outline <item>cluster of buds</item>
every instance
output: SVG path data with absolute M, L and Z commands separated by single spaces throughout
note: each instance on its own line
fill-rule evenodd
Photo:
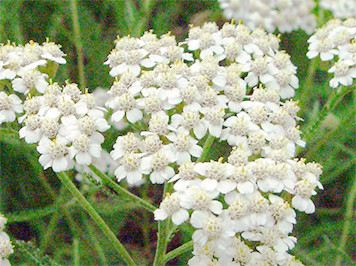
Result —
M 8 259 L 7 259 L 9 255 L 13 253 L 13 247 L 10 240 L 9 236 L 3 231 L 7 222 L 7 220 L 0 212 L 0 265 L 6 266 L 10 266 L 10 263 Z
M 288 252 L 295 246 L 296 238 L 290 235 L 296 222 L 294 209 L 308 213 L 315 212 L 315 207 L 310 197 L 316 194 L 315 189 L 323 187 L 319 181 L 321 170 L 317 163 L 306 163 L 304 159 L 295 159 L 296 146 L 304 147 L 305 143 L 300 137 L 297 121 L 302 119 L 297 116 L 299 108 L 295 102 L 287 99 L 294 96 L 294 90 L 299 87 L 295 66 L 291 63 L 289 55 L 279 49 L 279 38 L 260 29 L 251 31 L 243 25 L 225 24 L 221 30 L 213 23 L 207 23 L 201 27 L 192 27 L 186 40 L 178 45 L 174 37 L 168 34 L 159 38 L 151 32 L 146 33 L 140 38 L 126 37 L 117 39 L 116 48 L 109 54 L 107 63 L 111 69 L 110 74 L 115 77 L 106 105 L 112 112 L 111 121 L 128 123 L 132 131 L 118 138 L 110 154 L 118 164 L 115 173 L 118 181 L 125 180 L 131 185 L 139 185 L 149 178 L 152 183 L 175 182 L 173 192 L 166 195 L 155 215 L 156 221 L 171 218 L 174 224 L 179 225 L 187 221 L 196 229 L 193 235 L 194 247 L 193 258 L 189 261 L 189 265 L 232 264 L 252 265 L 263 263 L 274 265 L 300 265 Z M 230 148 L 221 152 L 221 158 L 217 161 L 208 161 L 207 147 L 214 141 L 226 141 Z M 250 248 L 245 242 L 254 243 Z M 135 129 L 139 129 L 140 133 L 134 133 Z
M 313 34 L 308 41 L 309 43 L 309 49 L 307 56 L 311 59 L 320 56 L 321 61 L 329 61 L 333 60 L 337 62 L 327 71 L 332 74 L 333 72 L 334 76 L 330 81 L 330 87 L 335 88 L 340 84 L 344 86 L 349 86 L 353 84 L 353 79 L 356 78 L 356 18 L 350 18 L 343 21 L 336 19 L 330 20 Z
M 260 26 L 269 32 L 274 32 L 277 28 L 281 33 L 290 32 L 294 30 L 301 29 L 305 30 L 308 33 L 312 33 L 316 26 L 316 18 L 312 11 L 315 6 L 315 0 L 290 0 L 286 1 L 266 0 L 219 0 L 220 6 L 224 12 L 224 16 L 228 19 L 242 20 L 245 25 L 252 29 Z

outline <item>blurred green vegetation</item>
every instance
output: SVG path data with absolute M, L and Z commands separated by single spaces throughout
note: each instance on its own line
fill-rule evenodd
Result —
M 31 40 L 41 43 L 48 37 L 52 41 L 61 44 L 68 63 L 60 68 L 55 80 L 62 83 L 67 80 L 85 85 L 90 91 L 97 87 L 109 88 L 114 79 L 108 75 L 109 67 L 102 65 L 112 48 L 117 35 L 127 35 L 140 36 L 145 30 L 152 29 L 159 35 L 171 31 L 179 42 L 186 37 L 189 23 L 200 24 L 206 21 L 216 21 L 220 26 L 225 22 L 216 0 L 188 1 L 159 0 L 149 6 L 144 6 L 151 1 L 97 0 L 76 1 L 79 27 L 75 32 L 75 17 L 71 1 L 53 0 L 42 1 L 4 0 L 0 2 L 0 42 L 5 43 L 9 41 L 24 44 Z M 30 243 L 19 242 L 15 244 L 17 248 L 11 259 L 12 265 L 39 265 L 72 264 L 75 253 L 80 257 L 80 265 L 119 265 L 115 252 L 105 247 L 105 238 L 72 196 L 64 189 L 51 171 L 42 171 L 37 161 L 38 157 L 34 147 L 24 144 L 15 131 L 10 134 L 0 134 L 0 203 L 1 211 L 9 218 L 8 231 L 12 239 L 31 241 Z M 349 234 L 345 247 L 340 249 L 340 239 L 344 228 L 346 205 L 349 199 L 349 192 L 355 179 L 355 123 L 356 98 L 355 90 L 347 93 L 343 99 L 307 139 L 307 147 L 299 154 L 309 161 L 316 161 L 323 165 L 322 183 L 325 187 L 313 198 L 317 208 L 316 213 L 309 215 L 298 213 L 298 222 L 294 232 L 299 242 L 293 251 L 296 256 L 307 265 L 329 265 L 341 253 L 344 265 L 354 265 L 356 259 L 355 210 L 351 213 Z M 148 264 L 153 259 L 156 230 L 152 215 L 108 191 L 105 187 L 82 185 L 81 190 L 127 247 L 140 264 Z M 326 71 L 321 68 L 307 81 L 310 62 L 306 57 L 308 35 L 301 31 L 281 35 L 281 46 L 292 56 L 292 60 L 298 67 L 301 86 L 295 98 L 300 100 L 301 115 L 305 120 L 300 129 L 306 134 L 315 121 L 322 116 L 322 110 L 333 91 L 328 85 Z M 190 240 L 191 228 L 184 225 L 174 238 L 169 249 L 174 248 Z M 161 187 L 147 187 L 142 191 L 134 191 L 151 199 L 157 206 L 160 201 Z M 170 264 L 185 264 L 190 252 Z M 80 61 L 84 67 L 80 71 Z M 143 220 L 147 223 L 135 222 Z

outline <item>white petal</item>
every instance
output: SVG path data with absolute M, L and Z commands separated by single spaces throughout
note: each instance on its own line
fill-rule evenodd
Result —
M 119 182 L 127 176 L 127 172 L 124 166 L 119 166 L 115 171 L 114 173 L 117 178 L 117 179 Z
M 197 124 L 193 129 L 193 131 L 195 135 L 198 139 L 201 139 L 206 135 L 207 129 L 208 128 L 201 123 Z
M 183 223 L 184 222 L 189 219 L 189 214 L 187 210 L 181 209 L 180 210 L 173 214 L 172 217 L 172 222 L 177 225 L 179 225 Z
M 192 213 L 190 221 L 191 225 L 196 228 L 202 228 L 203 225 L 205 221 L 208 217 L 208 214 L 209 213 L 197 210 Z
M 200 157 L 203 151 L 203 148 L 198 145 L 194 145 L 189 149 L 189 153 L 193 156 L 198 158 L 199 157 Z
M 158 209 L 154 211 L 154 219 L 157 220 L 165 220 L 168 216 L 168 215 L 166 211 L 161 209 Z
M 218 191 L 224 194 L 228 193 L 235 189 L 236 187 L 236 183 L 232 181 L 228 180 L 224 180 L 226 181 L 220 181 L 217 187 Z
M 42 77 L 43 78 L 40 78 L 36 81 L 35 86 L 38 92 L 43 93 L 44 93 L 46 89 L 48 86 L 48 84 L 46 80 Z
M 127 175 L 127 182 L 131 185 L 138 184 L 142 179 L 142 174 L 138 171 L 134 171 L 132 172 L 128 172 Z
M 151 68 L 157 64 L 152 60 L 150 59 L 145 58 L 147 59 L 143 59 L 141 62 L 141 65 L 146 68 Z
M 192 40 L 188 42 L 188 49 L 194 51 L 200 48 L 200 44 L 199 40 Z
M 142 119 L 143 115 L 141 111 L 139 109 L 135 108 L 134 109 L 127 111 L 126 116 L 128 121 L 132 123 L 136 123 L 138 121 Z
M 141 67 L 138 65 L 131 65 L 130 64 L 129 69 L 135 76 L 138 76 L 139 75 L 141 71 Z
M 58 172 L 60 172 L 68 170 L 68 162 L 67 158 L 63 157 L 55 159 L 53 161 L 52 167 L 53 171 Z
M 204 180 L 203 180 L 201 184 L 201 187 L 207 190 L 208 191 L 212 191 L 216 188 L 218 184 L 217 180 L 212 179 L 208 178 Z
M 116 122 L 120 122 L 123 118 L 125 114 L 125 111 L 120 110 L 118 111 L 117 111 L 113 114 L 111 118 L 112 120 L 112 121 Z
M 77 163 L 82 164 L 88 165 L 91 164 L 92 160 L 91 156 L 88 153 L 84 152 L 80 152 L 76 155 L 76 159 Z
M 245 181 L 247 182 L 239 183 L 237 186 L 238 189 L 241 194 L 248 194 L 254 192 L 254 185 L 249 181 Z
M 215 200 L 211 202 L 210 206 L 210 210 L 215 214 L 217 214 L 217 215 L 222 213 L 223 206 L 221 202 Z

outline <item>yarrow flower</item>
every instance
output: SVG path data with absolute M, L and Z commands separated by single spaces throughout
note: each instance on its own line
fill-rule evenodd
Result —
M 88 93 L 83 94 L 75 84 L 68 84 L 63 87 L 55 83 L 50 83 L 46 88 L 44 94 L 32 97 L 28 97 L 23 104 L 25 113 L 18 121 L 24 124 L 19 131 L 20 138 L 24 138 L 27 143 L 39 143 L 37 149 L 41 154 L 39 161 L 45 170 L 50 167 L 56 172 L 66 171 L 74 167 L 74 159 L 78 165 L 82 165 L 88 165 L 101 156 L 101 145 L 104 141 L 104 136 L 100 133 L 106 131 L 110 127 L 104 117 L 105 108 L 96 105 L 94 97 Z
M 320 7 L 321 7 L 326 10 L 330 10 L 333 14 L 334 17 L 342 19 L 353 17 L 356 17 L 356 4 L 354 1 L 344 0 L 332 1 L 334 0 L 321 0 L 320 3 Z
M 129 185 L 139 185 L 148 180 L 154 183 L 175 182 L 172 193 L 167 194 L 154 214 L 156 220 L 171 219 L 176 226 L 188 221 L 193 227 L 194 257 L 189 261 L 189 265 L 228 264 L 237 263 L 250 265 L 262 262 L 283 265 L 292 259 L 288 252 L 295 246 L 296 238 L 290 235 L 296 222 L 296 214 L 293 208 L 308 213 L 314 212 L 314 206 L 310 198 L 321 185 L 318 179 L 321 173 L 319 165 L 308 165 L 302 160 L 294 160 L 296 146 L 304 146 L 297 123 L 300 119 L 297 115 L 299 108 L 292 100 L 282 101 L 293 96 L 299 85 L 295 67 L 286 53 L 279 51 L 279 38 L 260 29 L 249 30 L 245 25 L 225 24 L 221 30 L 212 22 L 199 27 L 191 27 L 188 38 L 178 45 L 172 37 L 162 36 L 160 40 L 151 31 L 140 38 L 127 37 L 119 39 L 107 62 L 115 79 L 105 105 L 113 111 L 112 120 L 123 121 L 143 129 L 142 134 L 129 133 L 118 137 L 110 154 L 118 165 L 114 173 L 118 181 L 126 180 Z M 214 140 L 226 142 L 233 148 L 217 161 L 208 162 L 200 158 L 210 156 L 204 153 L 203 144 Z M 123 55 L 126 50 L 138 54 L 135 66 L 122 59 L 115 61 L 116 55 Z M 174 62 L 166 56 L 168 50 L 177 52 Z M 279 196 L 284 191 L 291 194 L 292 201 L 288 201 Z M 256 249 L 250 249 L 244 241 L 253 241 Z M 169 49 L 164 46 L 164 42 L 169 42 Z
M 10 79 L 14 90 L 27 96 L 23 104 L 17 96 L 0 92 L 0 122 L 12 122 L 17 112 L 26 111 L 18 120 L 23 125 L 18 134 L 29 143 L 38 143 L 39 161 L 44 169 L 51 168 L 56 172 L 70 170 L 75 164 L 78 171 L 90 172 L 88 166 L 93 164 L 115 176 L 118 182 L 126 182 L 131 186 L 137 186 L 149 180 L 153 185 L 174 182 L 172 191 L 166 194 L 154 215 L 156 220 L 170 219 L 177 226 L 187 222 L 195 229 L 192 238 L 194 243 L 193 258 L 188 261 L 189 265 L 227 264 L 248 265 L 262 264 L 285 265 L 294 261 L 288 252 L 293 249 L 297 240 L 291 235 L 296 219 L 296 210 L 311 214 L 316 210 L 311 198 L 322 186 L 319 180 L 321 168 L 317 163 L 306 163 L 304 159 L 295 159 L 296 146 L 305 147 L 300 135 L 297 103 L 291 100 L 299 86 L 295 67 L 286 53 L 279 50 L 279 38 L 258 28 L 250 30 L 244 25 L 225 24 L 221 30 L 215 23 L 207 23 L 200 27 L 191 27 L 187 40 L 177 44 L 174 36 L 169 34 L 159 37 L 148 31 L 141 38 L 118 37 L 115 47 L 104 64 L 110 65 L 110 73 L 115 79 L 109 91 L 98 98 L 87 91 L 83 92 L 74 84 L 60 85 L 52 81 L 37 67 L 51 61 L 64 64 L 63 54 L 55 44 L 47 42 L 42 46 L 32 43 L 24 47 L 2 46 L 0 56 L 0 78 Z M 310 58 L 320 55 L 323 61 L 339 56 L 340 62 L 328 71 L 336 74 L 332 85 L 352 83 L 354 77 L 354 42 L 355 26 L 352 20 L 342 22 L 335 21 L 310 39 Z M 274 1 L 270 7 L 264 3 L 251 13 L 251 25 L 257 21 L 271 31 L 278 27 L 280 31 L 290 31 L 299 26 L 309 30 L 314 26 L 309 12 L 313 5 L 307 0 L 303 10 L 293 1 L 284 4 Z M 103 132 L 109 129 L 107 115 L 117 127 L 126 127 L 125 134 L 118 136 L 109 154 L 101 146 L 104 142 Z M 221 142 L 227 147 L 222 154 L 209 153 L 209 148 Z M 234 2 L 250 8 L 254 3 L 241 0 Z M 273 17 L 257 13 L 268 10 Z M 287 16 L 291 24 L 280 24 Z M 111 156 L 108 164 L 99 161 Z M 303 19 L 295 22 L 301 12 Z M 222 6 L 229 2 L 221 0 Z M 13 56 L 6 56 L 5 50 Z M 252 243 L 253 249 L 246 244 Z
M 240 20 L 250 28 L 255 28 L 261 26 L 269 32 L 274 32 L 277 28 L 281 32 L 290 32 L 299 28 L 304 29 L 307 33 L 311 33 L 316 26 L 316 17 L 311 13 L 315 6 L 315 2 L 311 0 L 293 0 L 289 1 L 261 0 L 219 0 L 220 6 L 223 10 L 224 14 L 227 19 L 234 19 L 238 21 Z
M 327 71 L 333 74 L 333 78 L 329 82 L 331 88 L 336 88 L 340 85 L 349 86 L 353 84 L 353 81 L 356 76 L 356 21 L 354 18 L 350 18 L 343 21 L 336 19 L 330 20 L 324 25 L 316 30 L 315 34 L 308 39 L 309 45 L 307 56 L 311 59 L 320 56 L 321 61 L 330 61 L 332 60 L 336 63 Z

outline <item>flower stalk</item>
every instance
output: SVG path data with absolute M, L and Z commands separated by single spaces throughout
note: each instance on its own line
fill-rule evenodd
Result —
M 96 168 L 93 164 L 88 167 L 98 176 L 102 179 L 103 183 L 111 188 L 117 193 L 124 196 L 129 198 L 141 206 L 145 209 L 151 212 L 155 211 L 156 209 L 157 208 L 147 201 L 135 195 L 122 187 L 114 181 L 109 177 Z
M 56 174 L 65 187 L 69 190 L 91 217 L 103 232 L 107 236 L 113 247 L 118 253 L 123 260 L 129 265 L 136 265 L 134 261 L 129 254 L 125 248 L 105 222 L 95 210 L 92 206 L 85 198 L 82 194 L 76 187 L 65 172 L 60 172 Z

